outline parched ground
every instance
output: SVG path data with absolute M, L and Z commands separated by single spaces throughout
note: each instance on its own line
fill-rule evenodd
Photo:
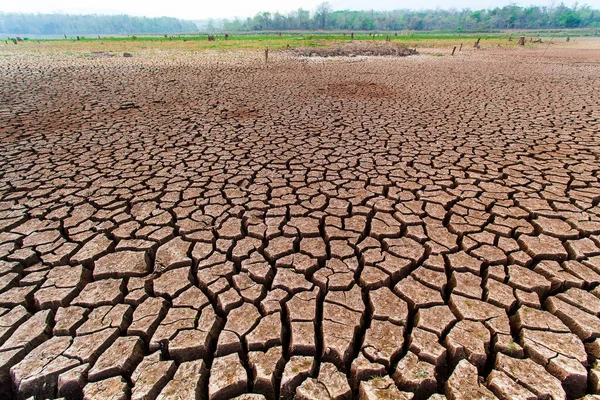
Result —
M 406 58 L 299 60 L 275 52 L 266 68 L 260 52 L 212 53 L 145 49 L 130 58 L 4 48 L 0 62 L 0 398 L 225 399 L 251 392 L 271 398 L 325 399 L 495 399 L 575 398 L 600 392 L 600 234 L 600 53 L 584 45 L 553 47 L 542 57 L 543 48 L 464 50 L 454 57 L 423 54 Z

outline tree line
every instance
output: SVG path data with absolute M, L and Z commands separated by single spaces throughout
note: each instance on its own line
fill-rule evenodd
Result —
M 211 21 L 206 28 L 214 30 L 232 31 L 299 30 L 437 30 L 452 31 L 475 30 L 580 28 L 600 27 L 600 11 L 587 6 L 574 5 L 569 7 L 562 3 L 553 7 L 541 7 L 537 6 L 523 7 L 511 5 L 500 8 L 473 10 L 468 9 L 434 10 L 355 11 L 347 10 L 333 11 L 328 3 L 321 3 L 314 12 L 300 9 L 285 14 L 279 13 L 261 12 L 250 18 L 229 20 Z
M 173 33 L 196 32 L 198 27 L 192 22 L 168 17 L 152 18 L 123 15 L 80 15 L 58 14 L 36 14 L 0 13 L 0 32 L 18 34 L 58 35 L 113 34 Z
M 297 30 L 356 30 L 399 31 L 403 30 L 426 31 L 477 31 L 507 29 L 600 28 L 600 11 L 587 6 L 579 6 L 576 2 L 571 8 L 562 3 L 556 6 L 548 7 L 533 6 L 525 7 L 511 5 L 500 8 L 473 10 L 403 10 L 383 11 L 365 10 L 359 11 L 343 10 L 333 11 L 329 3 L 322 3 L 312 12 L 301 8 L 284 14 L 277 12 L 262 12 L 245 19 L 206 20 L 198 23 L 169 17 L 152 18 L 123 15 L 85 15 L 0 13 L 0 32 L 44 35 L 127 34 L 145 34 L 193 33 L 201 30 L 210 32 L 219 31 L 274 31 Z

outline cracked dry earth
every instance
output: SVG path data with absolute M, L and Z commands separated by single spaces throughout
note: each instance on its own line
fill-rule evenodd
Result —
M 82 58 L 66 55 L 16 53 L 0 59 L 0 390 L 4 398 L 130 399 L 243 399 L 534 399 L 593 398 L 600 390 L 600 228 L 598 56 L 583 50 L 556 50 L 543 59 L 538 49 L 467 51 L 456 58 L 421 56 L 399 59 L 367 59 L 357 62 L 313 62 L 275 57 L 267 69 L 250 53 L 235 54 L 142 52 L 131 58 Z

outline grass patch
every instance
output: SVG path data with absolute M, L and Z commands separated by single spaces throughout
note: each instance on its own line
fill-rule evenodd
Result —
M 270 33 L 237 34 L 231 35 L 226 39 L 224 34 L 215 35 L 215 41 L 208 41 L 208 35 L 148 36 L 124 36 L 93 38 L 84 38 L 78 41 L 71 39 L 53 39 L 39 40 L 43 44 L 50 44 L 72 50 L 79 49 L 87 51 L 99 50 L 108 45 L 118 51 L 154 48 L 163 49 L 200 50 L 254 50 L 268 47 L 273 50 L 288 48 L 316 48 L 353 42 L 350 32 L 346 33 L 290 32 L 281 35 Z M 482 43 L 495 41 L 507 42 L 508 36 L 498 33 L 472 34 L 425 32 L 406 35 L 388 33 L 375 33 L 371 35 L 364 32 L 354 34 L 354 41 L 385 41 L 388 34 L 391 42 L 410 47 L 432 47 L 456 45 L 463 43 L 468 44 L 482 37 Z
M 574 38 L 579 32 L 582 36 L 584 31 L 539 31 L 521 32 L 516 31 L 474 32 L 398 32 L 396 36 L 395 32 L 354 32 L 354 40 L 349 32 L 284 32 L 280 35 L 275 32 L 234 33 L 225 38 L 225 34 L 214 34 L 214 41 L 208 41 L 208 34 L 185 34 L 168 36 L 162 35 L 137 35 L 106 37 L 82 37 L 78 40 L 71 38 L 31 40 L 14 45 L 4 45 L 9 48 L 20 49 L 28 49 L 35 52 L 69 52 L 76 53 L 100 51 L 108 51 L 118 53 L 144 51 L 215 51 L 262 50 L 267 47 L 271 50 L 327 47 L 340 46 L 354 42 L 385 42 L 388 35 L 391 43 L 417 50 L 426 48 L 443 49 L 461 45 L 465 48 L 471 48 L 478 39 L 482 48 L 491 47 L 518 47 L 517 38 L 522 34 L 528 37 L 543 37 L 544 44 L 552 33 L 557 36 L 569 34 Z M 527 47 L 536 46 L 527 42 Z M 439 52 L 434 56 L 443 56 Z

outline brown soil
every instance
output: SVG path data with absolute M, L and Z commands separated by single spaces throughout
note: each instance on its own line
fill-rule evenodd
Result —
M 464 49 L 455 56 L 377 57 L 308 60 L 275 51 L 266 66 L 261 52 L 222 53 L 139 50 L 130 58 L 15 50 L 0 59 L 0 397 L 73 398 L 229 398 L 250 393 L 245 399 L 318 398 L 432 398 L 577 398 L 600 391 L 600 162 L 599 61 L 596 42 L 577 41 L 550 48 L 502 48 Z

